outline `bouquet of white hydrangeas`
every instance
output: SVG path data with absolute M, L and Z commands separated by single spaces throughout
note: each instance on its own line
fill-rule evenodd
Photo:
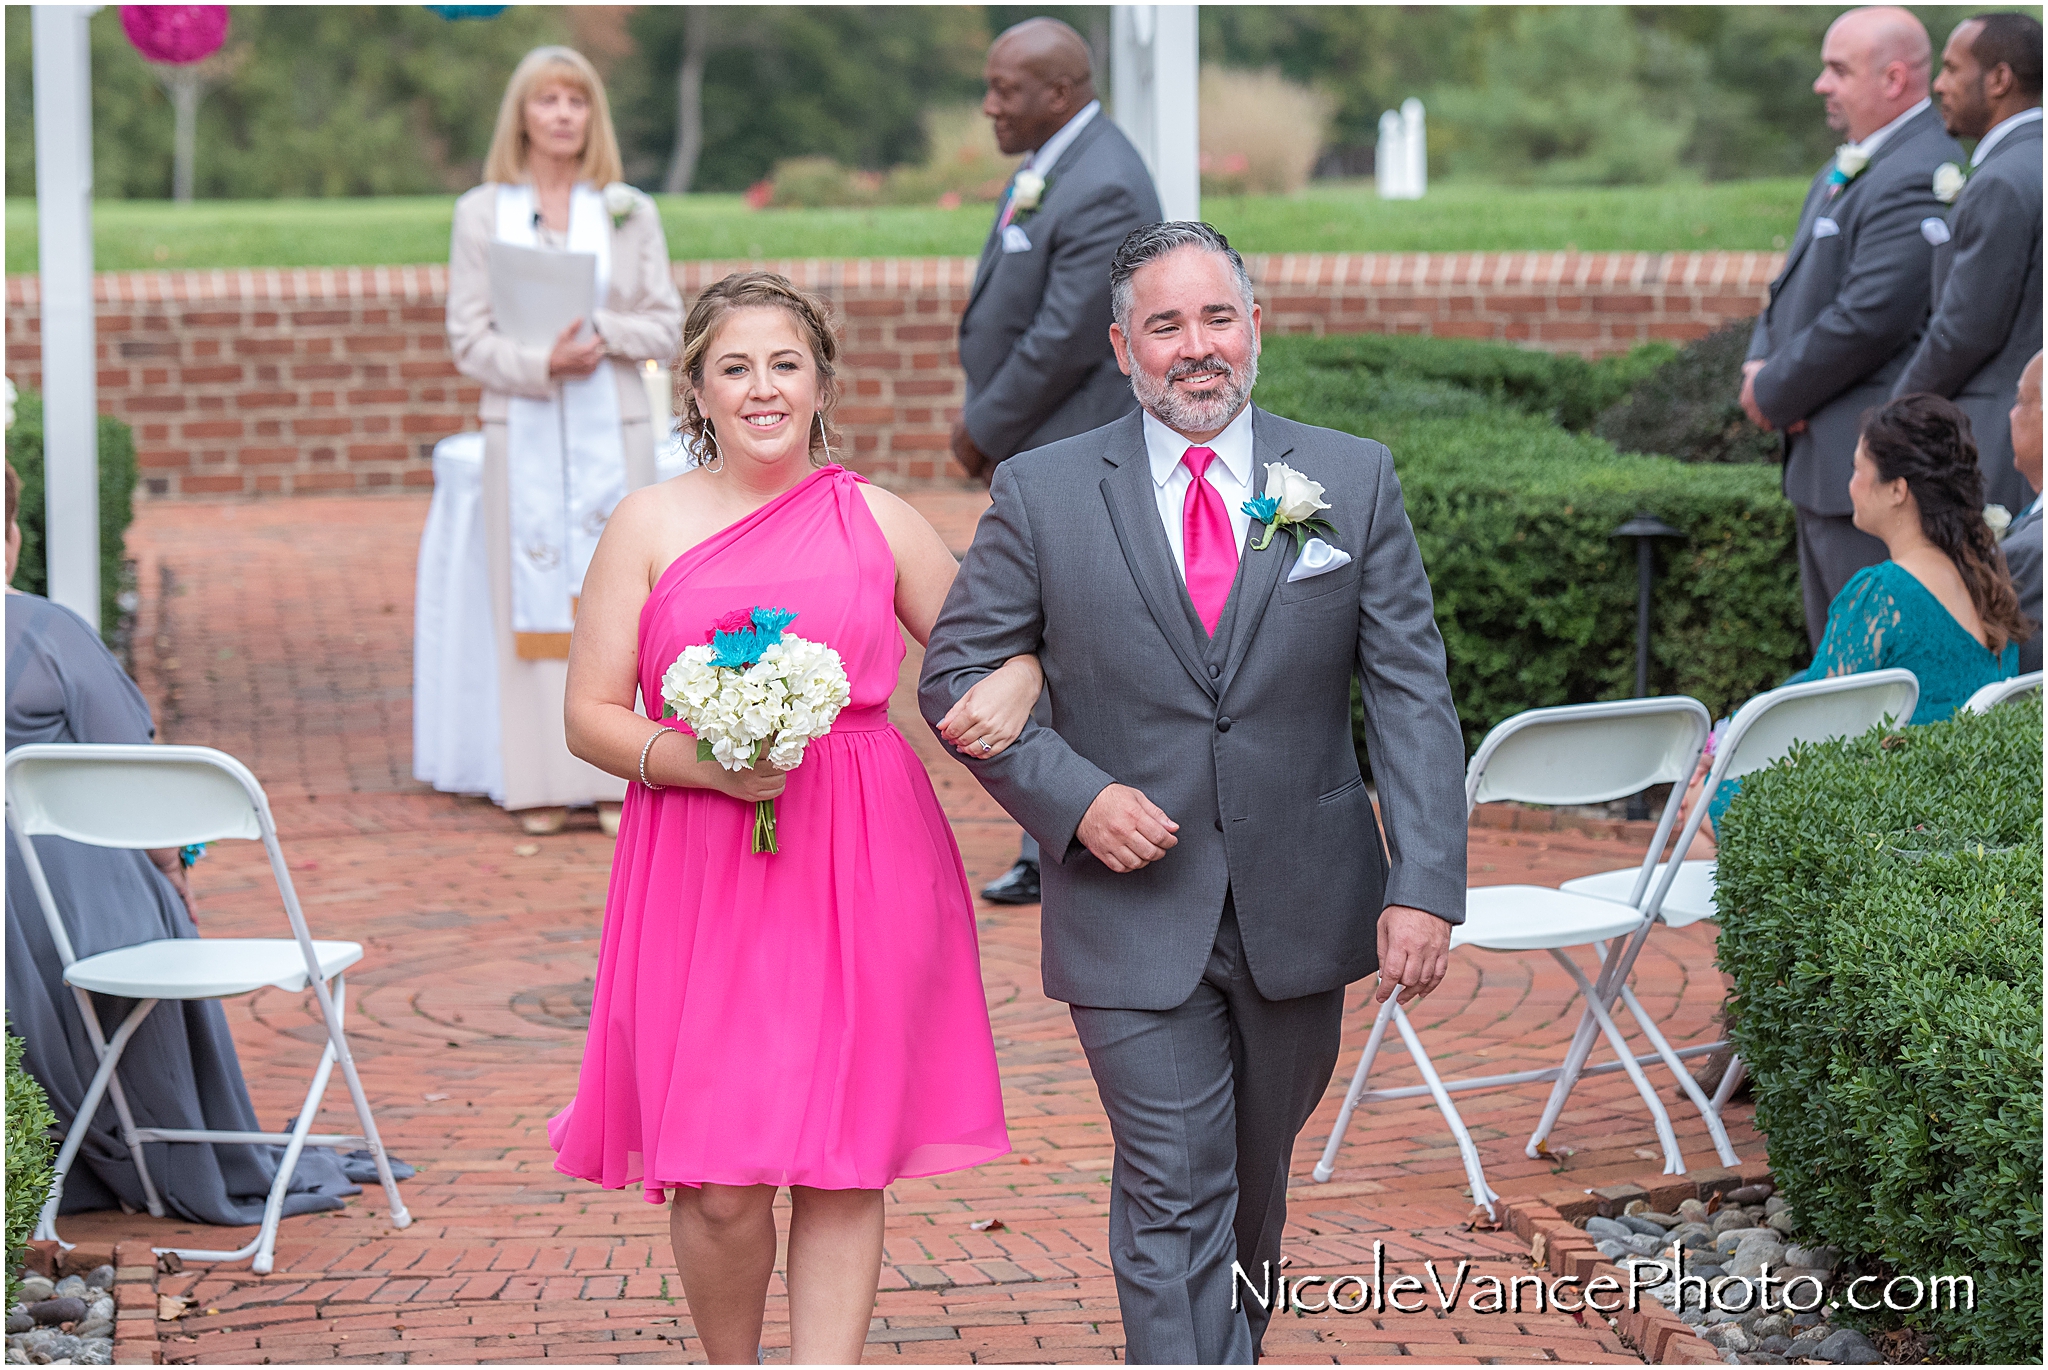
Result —
M 757 608 L 727 614 L 714 625 L 706 643 L 685 649 L 662 679 L 663 718 L 678 717 L 697 735 L 699 760 L 714 760 L 732 772 L 751 768 L 763 758 L 786 772 L 801 763 L 808 741 L 826 735 L 851 695 L 843 661 L 833 648 L 785 633 L 794 611 Z M 755 853 L 777 852 L 775 802 L 759 800 L 751 850 Z

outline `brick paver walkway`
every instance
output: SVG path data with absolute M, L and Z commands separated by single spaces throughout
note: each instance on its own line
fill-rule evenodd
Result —
M 420 1169 L 404 1186 L 415 1224 L 392 1232 L 373 1188 L 342 1211 L 286 1221 L 274 1274 L 195 1268 L 166 1280 L 167 1291 L 194 1295 L 193 1313 L 165 1330 L 172 1361 L 650 1361 L 699 1359 L 666 1239 L 665 1210 L 556 1174 L 543 1122 L 572 1092 L 599 938 L 610 845 L 587 815 L 559 837 L 529 840 L 489 803 L 434 794 L 410 780 L 409 660 L 414 554 L 426 500 L 406 497 L 145 506 L 129 537 L 144 589 L 135 665 L 167 740 L 213 744 L 244 758 L 267 785 L 315 935 L 362 940 L 368 955 L 352 978 L 351 1035 L 389 1146 Z M 1121 1358 L 1122 1335 L 1104 1246 L 1111 1140 L 1066 1013 L 1038 988 L 1036 910 L 980 910 L 985 977 L 1016 1153 L 978 1169 L 891 1188 L 886 1266 L 868 1357 L 875 1361 L 1106 1361 Z M 1309 1182 L 1369 1021 L 1363 986 L 1352 992 L 1343 1065 L 1295 1157 L 1288 1249 L 1293 1273 L 1369 1271 L 1376 1241 L 1396 1273 L 1436 1256 L 1504 1274 L 1528 1271 L 1527 1249 L 1508 1234 L 1466 1229 L 1469 1200 L 1454 1145 L 1427 1100 L 1367 1110 L 1355 1121 L 1331 1185 Z M 1280 1319 L 1267 1342 L 1276 1359 L 1542 1362 L 1631 1359 L 1598 1318 L 1482 1316 L 1454 1313 Z M 1576 1014 L 1568 980 L 1546 956 L 1456 954 L 1449 982 L 1417 1017 L 1446 1074 L 1551 1065 Z M 1541 1086 L 1466 1097 L 1463 1105 L 1497 1189 L 1514 1194 L 1604 1183 L 1657 1168 L 1648 1116 L 1618 1073 L 1583 1083 L 1554 1141 L 1577 1152 L 1560 1161 L 1525 1160 L 1520 1147 L 1542 1099 Z M 319 1039 L 306 997 L 265 990 L 227 1008 L 258 1112 L 274 1125 L 293 1113 Z M 1709 1040 L 1722 989 L 1704 927 L 1654 938 L 1636 987 L 1676 1045 Z M 927 760 L 977 885 L 1007 867 L 1016 830 L 963 770 L 941 754 L 900 690 L 894 716 Z M 1475 882 L 1554 881 L 1629 860 L 1626 844 L 1575 833 L 1474 832 Z M 258 849 L 218 847 L 196 871 L 201 929 L 212 935 L 274 935 L 283 927 Z M 71 1240 L 237 1244 L 242 1236 L 109 1212 L 68 1220 Z M 981 501 L 966 493 L 919 497 L 954 547 L 964 547 Z M 779 1281 L 769 1307 L 768 1357 L 787 1358 L 786 1318 Z M 1702 1126 L 1673 1107 L 1689 1160 L 1714 1165 Z M 1746 1161 L 1762 1151 L 1741 1107 L 1730 1129 Z M 323 1128 L 347 1130 L 346 1093 L 330 1090 Z M 1381 1082 L 1414 1082 L 1405 1054 L 1390 1052 Z

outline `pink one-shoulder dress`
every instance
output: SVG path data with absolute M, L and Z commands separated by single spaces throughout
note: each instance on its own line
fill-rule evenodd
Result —
M 852 473 L 832 465 L 679 557 L 663 574 L 642 610 L 639 634 L 641 695 L 659 713 L 661 676 L 686 647 L 704 642 L 717 618 L 756 606 L 795 610 L 789 633 L 833 646 L 844 660 L 852 695 L 828 736 L 812 741 L 777 804 L 779 853 L 753 854 L 754 806 L 704 788 L 630 789 L 621 814 L 586 1046 L 576 1096 L 548 1125 L 559 1171 L 616 1188 L 637 1182 L 656 1204 L 671 1186 L 771 1184 L 863 1189 L 980 1164 L 1009 1151 L 971 900 L 957 844 L 918 756 L 886 716 L 905 650 L 894 609 L 896 564 Z

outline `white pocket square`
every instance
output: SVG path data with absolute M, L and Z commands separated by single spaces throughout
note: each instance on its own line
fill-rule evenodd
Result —
M 1839 223 L 1830 217 L 1820 217 L 1814 223 L 1812 235 L 1815 239 L 1840 235 L 1841 230 Z
M 1352 559 L 1349 554 L 1328 544 L 1319 538 L 1311 538 L 1304 546 L 1286 578 L 1288 584 L 1322 575 L 1348 565 Z
M 1938 217 L 1929 217 L 1921 221 L 1920 231 L 1924 239 L 1933 246 L 1943 245 L 1951 240 L 1951 232 L 1945 220 Z
M 1005 254 L 1027 252 L 1032 249 L 1032 243 L 1023 229 L 1014 223 L 1004 228 L 1001 239 L 1001 249 Z

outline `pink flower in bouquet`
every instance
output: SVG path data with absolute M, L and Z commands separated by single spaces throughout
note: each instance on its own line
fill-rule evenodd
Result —
M 707 633 L 705 640 L 709 644 L 721 633 L 733 634 L 748 630 L 752 625 L 752 608 L 734 610 L 717 619 Z
M 229 14 L 227 6 L 121 5 L 120 18 L 125 33 L 132 45 L 149 61 L 182 65 L 198 61 L 220 49 L 228 32 Z

